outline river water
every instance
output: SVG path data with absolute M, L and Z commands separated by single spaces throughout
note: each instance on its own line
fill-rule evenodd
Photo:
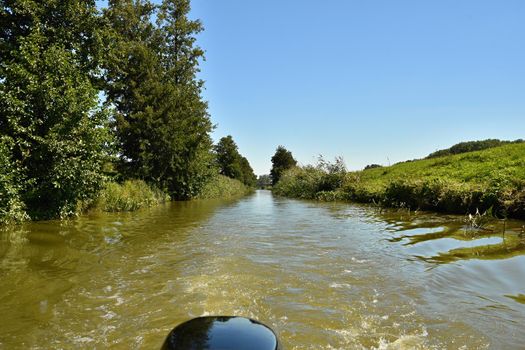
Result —
M 524 349 L 525 345 L 525 239 L 522 234 L 524 222 L 493 220 L 481 230 L 468 227 L 464 217 L 391 210 L 341 203 L 321 203 L 277 198 L 267 191 L 258 191 L 252 195 L 236 201 L 204 201 L 176 203 L 128 214 L 91 214 L 69 222 L 50 221 L 33 223 L 0 232 L 0 349 L 158 349 L 173 326 L 190 318 L 205 315 L 237 315 L 255 318 L 274 328 L 286 349 Z

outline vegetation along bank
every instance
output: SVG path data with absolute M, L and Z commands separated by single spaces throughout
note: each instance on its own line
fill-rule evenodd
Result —
M 196 43 L 196 35 L 203 30 L 201 21 L 189 19 L 190 0 L 136 1 L 109 1 L 105 9 L 98 8 L 95 1 L 76 0 L 60 1 L 2 1 L 0 7 L 0 58 L 0 224 L 32 220 L 70 217 L 94 206 L 106 211 L 134 210 L 169 200 L 184 200 L 241 194 L 255 185 L 255 176 L 249 162 L 238 153 L 235 143 L 229 136 L 226 150 L 214 145 L 210 136 L 213 129 L 206 101 L 202 100 L 203 81 L 198 78 L 199 64 L 204 59 L 204 52 Z
M 488 212 L 501 217 L 509 217 L 525 219 L 525 143 L 519 142 L 498 144 L 479 151 L 471 151 L 468 146 L 463 153 L 442 152 L 443 156 L 432 156 L 425 159 L 404 162 L 384 167 L 376 165 L 361 171 L 347 172 L 341 158 L 332 163 L 324 161 L 322 157 L 316 166 L 291 167 L 282 174 L 280 179 L 273 189 L 275 194 L 296 198 L 325 200 L 345 200 L 394 207 L 403 207 L 415 210 L 431 210 L 459 214 Z M 481 141 L 469 143 L 476 146 Z

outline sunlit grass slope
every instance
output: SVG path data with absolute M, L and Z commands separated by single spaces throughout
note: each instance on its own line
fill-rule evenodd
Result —
M 476 185 L 484 186 L 493 181 L 498 180 L 508 181 L 513 179 L 521 181 L 525 180 L 525 144 L 513 144 L 484 150 L 443 157 L 404 162 L 388 167 L 376 168 L 354 173 L 359 175 L 361 179 L 371 185 L 380 186 L 392 181 L 397 180 L 410 179 L 416 178 L 420 180 L 438 178 Z
M 282 181 L 276 186 L 275 193 L 292 197 L 328 200 L 336 199 L 363 202 L 371 202 L 388 206 L 398 206 L 414 209 L 428 209 L 454 213 L 481 212 L 489 209 L 501 216 L 519 217 L 525 218 L 525 143 L 506 145 L 485 150 L 429 159 L 410 161 L 389 166 L 348 173 L 332 173 L 312 167 L 291 170 L 283 176 Z M 326 178 L 337 184 L 327 190 L 322 188 L 321 184 L 326 184 Z M 299 192 L 298 188 L 306 187 L 310 190 Z

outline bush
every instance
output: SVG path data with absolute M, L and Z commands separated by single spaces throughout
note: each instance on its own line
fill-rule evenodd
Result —
M 366 167 L 362 170 L 367 170 L 377 168 L 381 168 L 382 166 L 383 165 L 375 164 L 372 164 L 365 166 Z
M 278 195 L 296 198 L 307 199 L 314 199 L 318 191 L 319 184 L 324 174 L 321 169 L 311 166 L 306 166 L 304 167 L 295 167 L 284 171 L 276 185 L 273 188 L 273 192 Z
M 200 199 L 208 199 L 225 198 L 229 198 L 241 196 L 253 191 L 238 180 L 233 179 L 223 175 L 216 175 L 207 182 L 202 189 L 200 194 L 195 198 Z
M 341 160 L 336 159 L 336 163 L 326 163 L 321 158 L 318 165 L 295 168 L 286 172 L 274 189 L 276 194 L 291 197 L 326 201 L 337 200 L 348 200 L 366 203 L 374 203 L 387 206 L 439 211 L 458 214 L 491 212 L 495 216 L 506 217 L 525 218 L 525 161 L 523 155 L 525 151 L 525 144 L 521 142 L 514 142 L 507 145 L 462 155 L 456 155 L 435 159 L 401 163 L 381 169 L 372 168 L 362 171 L 346 173 Z
M 321 155 L 318 160 L 317 168 L 321 170 L 323 174 L 317 187 L 317 192 L 326 191 L 334 191 L 340 188 L 343 184 L 347 173 L 345 164 L 341 157 L 337 157 L 333 163 L 324 160 L 324 159 Z
M 342 158 L 336 158 L 334 163 L 327 162 L 321 156 L 316 166 L 295 167 L 285 171 L 281 176 L 279 181 L 274 188 L 274 193 L 280 195 L 303 199 L 326 198 L 334 198 L 333 192 L 342 187 L 347 175 L 346 168 Z
M 113 182 L 109 182 L 101 192 L 97 201 L 95 207 L 103 211 L 109 212 L 126 211 L 132 211 L 162 203 L 169 201 L 170 197 L 163 192 L 150 186 L 142 180 L 128 180 L 121 184 Z
M 101 73 L 98 68 L 98 57 L 100 49 L 98 21 L 94 2 L 84 1 L 65 2 L 61 1 L 50 1 L 8 2 L 2 1 L 2 62 L 0 72 L 0 135 L 13 140 L 11 158 L 18 170 L 16 184 L 22 187 L 17 190 L 32 219 L 44 219 L 77 215 L 79 205 L 93 200 L 105 181 L 101 172 L 102 165 L 108 154 L 107 146 L 113 142 L 108 127 L 108 108 L 99 103 L 98 77 Z
M 25 207 L 20 197 L 20 193 L 22 189 L 21 184 L 21 175 L 18 169 L 13 163 L 11 156 L 11 148 L 13 144 L 9 138 L 4 137 L 0 139 L 0 224 L 6 224 L 20 222 L 29 219 L 29 218 L 25 211 Z

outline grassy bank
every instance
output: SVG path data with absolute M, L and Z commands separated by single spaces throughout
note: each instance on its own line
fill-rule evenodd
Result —
M 204 187 L 201 192 L 195 199 L 207 199 L 230 198 L 239 197 L 247 194 L 253 191 L 253 189 L 246 186 L 241 182 L 237 180 L 221 175 L 217 175 L 210 180 Z
M 76 215 L 80 215 L 84 212 L 92 210 L 106 212 L 122 212 L 133 211 L 165 203 L 171 200 L 169 195 L 141 180 L 127 180 L 122 183 L 112 182 L 107 182 L 94 201 L 93 200 L 84 202 L 78 201 Z M 193 199 L 224 199 L 240 197 L 253 191 L 253 189 L 246 186 L 239 181 L 221 175 L 217 175 L 210 180 L 204 187 L 200 194 Z M 23 210 L 23 206 L 17 201 L 16 192 L 12 191 L 5 179 L 0 177 L 0 204 L 7 203 L 4 205 L 7 209 L 0 208 L 0 225 L 19 223 L 30 219 Z M 4 194 L 15 194 L 9 197 Z
M 170 197 L 162 191 L 155 188 L 140 180 L 128 180 L 121 184 L 113 182 L 108 182 L 100 195 L 94 204 L 94 209 L 109 212 L 134 211 L 139 209 L 161 204 L 170 201 Z M 194 199 L 207 199 L 230 198 L 242 196 L 252 191 L 239 181 L 221 175 L 217 175 L 210 180 L 204 187 L 200 195 Z
M 163 192 L 150 186 L 142 180 L 127 180 L 121 184 L 113 182 L 107 183 L 94 204 L 94 208 L 106 212 L 133 211 L 143 208 L 148 207 L 166 202 L 170 200 L 169 196 Z
M 490 210 L 498 215 L 525 219 L 525 143 L 506 145 L 480 151 L 400 163 L 387 167 L 381 167 L 355 172 L 346 172 L 343 167 L 326 163 L 316 167 L 310 166 L 292 169 L 286 172 L 274 189 L 275 194 L 298 198 L 326 200 L 346 200 L 400 207 L 464 214 Z

